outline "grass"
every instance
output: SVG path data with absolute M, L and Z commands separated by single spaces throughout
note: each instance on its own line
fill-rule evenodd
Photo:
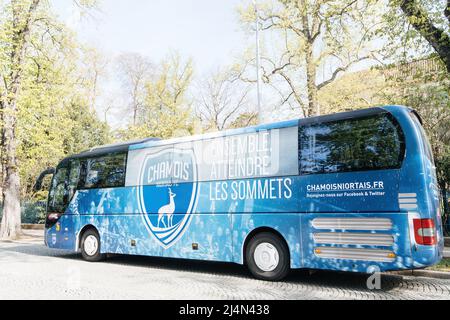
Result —
M 450 272 L 450 258 L 443 258 L 438 264 L 433 266 L 427 269 L 433 270 L 440 271 Z

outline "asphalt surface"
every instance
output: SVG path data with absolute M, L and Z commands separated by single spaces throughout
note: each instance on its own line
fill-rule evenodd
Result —
M 450 299 L 450 280 L 382 274 L 380 280 L 381 289 L 369 290 L 366 283 L 367 275 L 321 271 L 311 274 L 307 271 L 293 271 L 284 282 L 266 282 L 253 279 L 242 265 L 198 261 L 129 256 L 113 256 L 101 263 L 91 263 L 83 261 L 81 255 L 59 250 L 52 250 L 45 247 L 39 234 L 30 232 L 24 240 L 12 242 L 0 242 L 0 299 L 183 299 Z

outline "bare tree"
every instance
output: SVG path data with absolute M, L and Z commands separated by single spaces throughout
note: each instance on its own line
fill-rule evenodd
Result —
M 145 57 L 137 53 L 125 53 L 120 55 L 117 59 L 119 72 L 119 76 L 122 82 L 124 88 L 131 99 L 131 106 L 133 114 L 133 125 L 137 125 L 138 114 L 142 106 L 145 93 L 145 83 L 149 78 L 153 69 L 152 63 Z
M 251 112 L 246 112 L 239 114 L 237 118 L 230 124 L 230 128 L 242 128 L 247 127 L 253 125 L 257 125 L 258 123 L 258 119 L 257 117 L 258 115 L 256 111 L 249 111 Z
M 338 76 L 360 62 L 375 58 L 375 51 L 369 50 L 370 34 L 376 22 L 368 18 L 371 7 L 368 0 L 341 0 L 337 1 L 321 0 L 271 0 L 260 4 L 258 12 L 261 30 L 276 32 L 278 38 L 283 40 L 280 44 L 280 52 L 274 57 L 265 54 L 261 57 L 264 82 L 273 86 L 282 97 L 282 103 L 289 103 L 292 99 L 299 106 L 304 116 L 311 116 L 319 113 L 318 102 L 318 91 L 322 88 L 335 81 Z M 255 18 L 255 12 L 251 6 L 241 12 L 242 20 L 253 27 Z M 255 81 L 252 77 L 248 77 L 247 66 L 253 66 L 253 59 L 245 62 L 240 77 L 247 81 Z M 326 65 L 331 69 L 326 77 L 320 77 L 318 69 Z M 273 83 L 282 79 L 284 90 Z
M 218 71 L 210 76 L 208 79 L 200 83 L 199 98 L 197 102 L 196 112 L 198 117 L 205 126 L 206 130 L 214 129 L 220 131 L 228 128 L 231 124 L 240 114 L 249 112 L 249 103 L 248 99 L 249 85 L 245 84 L 232 76 L 230 72 L 222 72 Z
M 84 57 L 83 61 L 85 69 L 83 80 L 81 81 L 86 82 L 86 87 L 90 88 L 87 94 L 89 101 L 90 110 L 94 111 L 97 103 L 97 99 L 100 93 L 101 95 L 99 84 L 102 78 L 106 78 L 108 75 L 108 66 L 109 62 L 97 49 L 93 48 L 88 48 L 84 53 Z

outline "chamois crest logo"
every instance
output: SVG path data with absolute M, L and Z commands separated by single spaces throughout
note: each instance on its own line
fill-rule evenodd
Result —
M 181 237 L 188 227 L 191 219 L 191 215 L 196 206 L 198 189 L 197 182 L 197 170 L 194 152 L 189 149 L 179 149 L 171 147 L 157 152 L 147 154 L 144 159 L 139 176 L 140 181 L 138 191 L 139 208 L 145 224 L 148 230 L 160 244 L 163 248 L 168 248 L 177 242 Z
M 162 220 L 162 222 L 166 228 L 168 227 L 172 227 L 173 223 L 173 214 L 175 210 L 175 205 L 174 198 L 177 194 L 172 193 L 171 188 L 168 188 L 169 192 L 170 201 L 169 204 L 162 206 L 158 211 L 158 220 L 157 227 L 159 228 L 160 223 Z M 165 215 L 167 218 L 167 226 L 164 220 Z

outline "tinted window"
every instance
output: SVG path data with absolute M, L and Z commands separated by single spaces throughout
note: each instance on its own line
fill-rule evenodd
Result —
M 370 117 L 309 125 L 299 128 L 299 162 L 301 174 L 330 173 L 395 168 L 399 168 L 403 159 L 404 149 L 404 141 L 401 129 L 389 114 L 382 114 Z
M 83 173 L 80 183 L 80 188 L 102 188 L 119 187 L 124 186 L 125 182 L 126 160 L 126 153 L 117 153 L 115 154 L 110 154 L 103 156 L 87 159 L 82 162 L 82 169 Z
M 81 165 L 79 159 L 74 159 L 70 161 L 70 168 L 68 184 L 68 189 L 69 201 L 71 200 L 77 188 L 79 181 Z
M 64 213 L 66 205 L 68 201 L 67 185 L 68 179 L 68 163 L 64 163 L 59 165 L 55 174 L 52 180 L 51 188 L 49 194 L 48 211 L 56 213 Z
M 424 151 L 427 158 L 434 164 L 434 161 L 431 146 L 428 139 L 424 129 L 420 121 L 416 115 L 412 112 L 410 112 L 410 115 L 414 123 L 418 129 L 420 134 Z

